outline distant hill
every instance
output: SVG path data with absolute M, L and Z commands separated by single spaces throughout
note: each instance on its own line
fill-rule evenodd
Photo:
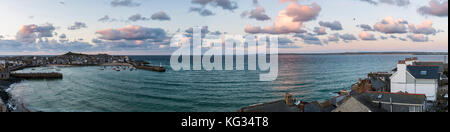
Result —
M 64 56 L 89 56 L 86 54 L 78 53 L 68 52 L 68 53 L 61 55 Z

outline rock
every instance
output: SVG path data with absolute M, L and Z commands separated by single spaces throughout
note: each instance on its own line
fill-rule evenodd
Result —
M 6 106 L 0 98 L 0 112 L 7 112 L 7 107 Z

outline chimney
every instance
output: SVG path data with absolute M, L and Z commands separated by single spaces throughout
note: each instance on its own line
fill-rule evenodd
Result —
M 414 64 L 412 63 L 417 61 L 415 59 L 417 58 L 406 58 L 405 60 L 405 64 L 408 65 L 412 65 Z
M 406 61 L 402 60 L 400 60 L 397 65 L 397 72 L 406 72 L 407 64 L 406 66 Z

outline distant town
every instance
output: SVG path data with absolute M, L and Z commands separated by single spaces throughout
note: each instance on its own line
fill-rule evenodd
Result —
M 5 102 L 10 100 L 9 95 L 5 91 L 6 88 L 1 87 L 7 87 L 21 79 L 63 79 L 63 74 L 58 72 L 46 73 L 15 73 L 15 71 L 21 70 L 26 68 L 43 67 L 47 66 L 56 67 L 79 66 L 94 66 L 109 67 L 113 67 L 113 70 L 120 71 L 125 67 L 131 70 L 135 69 L 139 69 L 152 71 L 159 72 L 164 72 L 167 70 L 161 66 L 150 66 L 148 62 L 131 60 L 128 56 L 113 56 L 106 54 L 89 55 L 85 54 L 69 52 L 63 55 L 55 56 L 22 56 L 0 57 L 0 112 L 12 111 L 7 107 Z M 21 111 L 28 111 L 23 105 Z
M 422 62 L 416 57 L 412 58 L 406 58 L 403 60 L 399 60 L 397 66 L 390 72 L 375 72 L 369 73 L 365 79 L 359 79 L 358 82 L 351 86 L 350 90 L 345 89 L 335 93 L 339 95 L 325 101 L 306 102 L 300 99 L 296 99 L 292 94 L 286 93 L 284 100 L 252 105 L 240 109 L 239 112 L 448 112 L 448 62 Z

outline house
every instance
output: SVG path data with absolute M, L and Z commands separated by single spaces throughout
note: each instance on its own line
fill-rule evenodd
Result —
M 10 78 L 10 73 L 5 70 L 7 69 L 0 67 L 0 80 L 6 80 Z
M 331 112 L 387 112 L 387 111 L 378 107 L 372 101 L 368 95 L 363 94 L 361 95 L 348 97 L 348 98 L 344 100 L 342 104 L 340 105 L 335 109 Z
M 367 92 L 363 94 L 366 94 L 371 99 L 373 104 L 377 105 L 378 107 L 388 111 L 389 112 L 426 112 L 427 108 L 426 101 L 426 96 L 423 94 L 417 94 L 397 93 L 377 92 Z
M 437 101 L 437 96 L 436 96 L 439 85 L 440 74 L 439 73 L 439 66 L 417 65 L 413 65 L 414 62 L 418 62 L 414 59 L 407 59 L 400 61 L 397 65 L 397 69 L 390 78 L 391 82 L 391 92 L 394 93 L 399 93 L 399 92 L 415 94 L 425 94 L 428 101 Z

